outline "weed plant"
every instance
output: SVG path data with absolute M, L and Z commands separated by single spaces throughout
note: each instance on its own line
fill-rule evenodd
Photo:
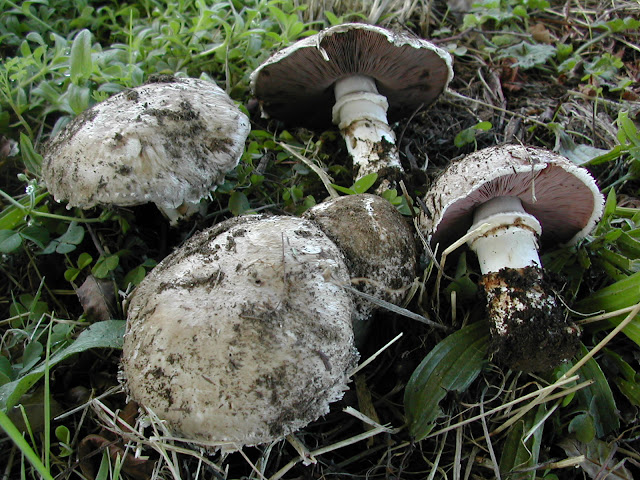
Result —
M 637 119 L 640 90 L 639 7 L 637 2 L 518 0 L 455 1 L 397 0 L 180 0 L 78 1 L 46 0 L 0 1 L 0 431 L 0 470 L 5 478 L 331 478 L 632 478 L 639 473 L 640 341 L 640 136 Z M 151 413 L 139 417 L 119 386 L 117 375 L 125 315 L 123 300 L 154 265 L 196 231 L 231 216 L 259 212 L 299 214 L 327 196 L 326 185 L 344 195 L 368 190 L 372 178 L 352 185 L 348 156 L 336 131 L 313 132 L 262 118 L 249 89 L 249 74 L 273 52 L 321 29 L 347 21 L 363 21 L 410 31 L 447 49 L 454 56 L 456 77 L 445 94 L 428 109 L 394 125 L 403 162 L 408 172 L 407 192 L 389 191 L 383 194 L 410 219 L 430 182 L 451 160 L 479 148 L 503 142 L 519 142 L 553 149 L 591 170 L 607 198 L 605 213 L 593 234 L 576 247 L 547 250 L 542 261 L 555 276 L 568 312 L 584 328 L 582 352 L 571 362 L 543 375 L 526 375 L 493 365 L 486 355 L 486 332 L 474 285 L 479 267 L 463 253 L 445 266 L 446 281 L 436 290 L 434 263 L 425 251 L 410 310 L 456 328 L 446 335 L 395 313 L 380 314 L 362 358 L 384 350 L 354 377 L 353 387 L 329 414 L 286 441 L 222 456 L 170 437 Z M 154 207 L 69 209 L 52 200 L 39 172 L 47 142 L 75 116 L 114 93 L 142 84 L 154 73 L 214 80 L 251 116 L 252 128 L 241 162 L 206 202 L 206 213 L 171 231 Z M 93 278 L 96 308 L 82 308 L 78 289 Z M 418 399 L 406 386 L 426 388 Z M 320 168 L 329 182 L 315 175 Z M 367 414 L 366 423 L 353 410 Z

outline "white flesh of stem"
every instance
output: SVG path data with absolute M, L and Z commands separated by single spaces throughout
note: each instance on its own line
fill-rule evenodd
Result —
M 537 236 L 541 234 L 541 227 L 536 218 L 525 212 L 520 201 L 517 197 L 498 197 L 488 201 L 476 208 L 474 215 L 474 226 L 470 228 L 470 232 L 480 223 L 487 223 L 494 227 L 467 241 L 470 247 L 476 253 L 479 261 L 482 274 L 500 271 L 503 267 L 518 269 L 530 266 L 542 267 L 538 252 Z
M 354 75 L 336 81 L 334 88 L 336 102 L 333 108 L 333 122 L 339 126 L 356 168 L 356 180 L 361 178 L 371 173 L 376 173 L 384 167 L 390 167 L 402 170 L 395 142 L 395 135 L 388 123 L 387 116 L 388 103 L 385 97 L 379 94 L 374 79 L 366 76 Z M 380 148 L 383 139 L 390 143 L 384 148 Z

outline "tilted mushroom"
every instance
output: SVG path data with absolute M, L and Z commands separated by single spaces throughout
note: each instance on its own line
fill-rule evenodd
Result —
M 466 234 L 468 247 L 477 253 L 482 275 L 481 284 L 487 299 L 495 360 L 515 369 L 526 371 L 547 371 L 574 355 L 579 343 L 579 330 L 568 318 L 553 292 L 545 283 L 538 247 L 575 243 L 589 234 L 602 214 L 603 197 L 587 170 L 548 150 L 517 145 L 503 145 L 480 150 L 450 165 L 438 178 L 424 199 L 428 211 L 421 217 L 421 225 L 430 237 L 431 244 L 441 252 Z
M 303 39 L 275 54 L 251 74 L 251 87 L 265 115 L 298 125 L 312 127 L 326 127 L 331 120 L 338 125 L 354 162 L 357 179 L 371 173 L 377 173 L 393 182 L 402 172 L 393 130 L 389 125 L 388 118 L 393 121 L 432 103 L 446 87 L 453 76 L 451 56 L 444 50 L 423 39 L 403 33 L 396 33 L 380 27 L 364 24 L 350 23 L 331 27 Z
M 250 122 L 223 90 L 212 82 L 190 78 L 186 79 L 159 75 L 147 84 L 121 92 L 87 110 L 71 121 L 48 145 L 44 154 L 43 177 L 48 189 L 57 201 L 66 201 L 68 207 L 90 208 L 99 205 L 130 206 L 153 202 L 173 223 L 197 211 L 197 204 L 222 182 L 225 174 L 236 166 L 243 152 L 245 140 L 250 130 Z
M 280 439 L 328 412 L 329 404 L 341 398 L 358 356 L 353 343 L 352 319 L 353 305 L 350 294 L 339 286 L 350 280 L 342 253 L 313 222 L 295 217 L 270 217 L 248 216 L 230 220 L 197 234 L 156 266 L 130 296 L 122 363 L 126 387 L 132 398 L 155 413 L 177 435 L 189 440 L 228 451 Z
M 416 274 L 417 255 L 413 232 L 401 214 L 386 200 L 378 196 L 369 194 L 360 194 L 337 197 L 319 204 L 306 211 L 304 216 L 316 222 L 322 230 L 345 254 L 347 266 L 356 288 L 365 293 L 390 303 L 400 305 L 407 297 Z M 377 306 L 369 300 L 355 296 L 356 313 L 354 319 L 354 327 L 357 345 L 362 343 L 368 329 L 369 320 Z

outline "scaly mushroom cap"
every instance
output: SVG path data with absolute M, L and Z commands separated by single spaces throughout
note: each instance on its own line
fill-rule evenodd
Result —
M 175 209 L 185 202 L 198 202 L 222 182 L 225 174 L 236 166 L 241 156 L 250 128 L 249 120 L 235 105 L 225 92 L 212 82 L 189 78 L 183 79 L 170 76 L 159 76 L 155 82 L 121 92 L 94 106 L 71 121 L 61 133 L 50 142 L 44 154 L 43 175 L 47 187 L 57 201 L 66 201 L 69 207 L 90 208 L 97 205 L 129 206 L 152 202 L 162 208 Z
M 251 74 L 251 87 L 266 115 L 308 127 L 331 126 L 332 110 L 335 100 L 332 86 L 338 79 L 355 74 L 375 78 L 378 91 L 389 103 L 388 118 L 392 121 L 414 112 L 417 108 L 431 104 L 446 87 L 453 76 L 451 56 L 444 50 L 427 41 L 408 34 L 392 32 L 383 28 L 366 24 L 350 23 L 327 28 L 315 35 L 307 37 L 273 55 Z
M 604 200 L 594 180 L 586 169 L 577 166 L 564 157 L 545 149 L 515 145 L 504 145 L 486 148 L 471 154 L 452 164 L 442 173 L 424 198 L 428 213 L 421 216 L 421 224 L 427 234 L 431 235 L 431 245 L 440 244 L 440 251 L 464 235 L 471 226 L 475 207 L 495 197 L 504 196 L 519 197 L 526 212 L 537 218 L 542 228 L 541 245 L 546 245 L 575 243 L 591 232 L 602 213 Z
M 316 222 L 327 236 L 344 252 L 351 277 L 357 279 L 354 286 L 360 290 L 390 303 L 402 304 L 416 275 L 416 247 L 412 231 L 402 215 L 386 200 L 378 196 L 369 194 L 361 194 L 338 197 L 319 204 L 306 211 L 304 216 Z M 376 306 L 368 300 L 356 297 L 356 322 L 368 320 Z
M 280 439 L 326 413 L 330 403 L 341 398 L 348 382 L 347 375 L 357 361 L 351 324 L 353 306 L 349 293 L 337 285 L 349 279 L 341 252 L 313 222 L 293 217 L 255 217 L 230 220 L 196 235 L 153 269 L 131 295 L 122 362 L 127 389 L 134 400 L 157 414 L 173 432 L 193 441 L 230 450 Z

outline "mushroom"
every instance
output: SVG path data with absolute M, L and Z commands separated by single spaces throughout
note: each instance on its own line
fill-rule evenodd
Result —
M 314 206 L 305 212 L 303 216 L 316 222 L 324 233 L 341 249 L 346 258 L 346 263 L 353 282 L 360 291 L 392 304 L 399 305 L 406 299 L 416 274 L 416 247 L 412 230 L 401 214 L 386 200 L 378 196 L 369 194 L 360 194 L 337 197 Z M 356 296 L 355 303 L 354 328 L 357 345 L 361 345 L 365 338 L 371 316 L 376 308 L 375 304 L 365 298 Z
M 130 397 L 160 417 L 173 433 L 193 442 L 227 451 L 280 439 L 328 412 L 330 403 L 341 398 L 348 382 L 348 375 L 357 362 L 351 323 L 353 306 L 350 294 L 340 287 L 349 277 L 342 253 L 313 222 L 301 218 L 248 216 L 229 220 L 197 234 L 157 265 L 131 294 L 123 349 L 122 370 Z
M 480 283 L 486 298 L 491 327 L 493 358 L 498 362 L 521 371 L 542 371 L 551 369 L 575 354 L 579 344 L 579 329 L 567 318 L 552 289 L 545 281 L 538 250 L 553 245 L 574 244 L 589 234 L 602 214 L 604 202 L 595 182 L 586 169 L 577 166 L 558 154 L 543 149 L 516 145 L 502 145 L 480 150 L 452 164 L 441 174 L 425 197 L 426 211 L 421 218 L 421 226 L 430 236 L 430 243 L 442 251 L 466 234 L 466 243 L 477 255 L 482 275 Z
M 446 87 L 453 76 L 451 56 L 444 50 L 423 39 L 404 33 L 396 33 L 380 27 L 355 22 L 331 27 L 303 39 L 273 55 L 251 74 L 251 87 L 259 102 L 264 115 L 281 119 L 286 122 L 313 128 L 327 126 L 331 120 L 338 125 L 354 162 L 357 179 L 375 172 L 392 182 L 402 174 L 402 168 L 395 143 L 395 135 L 388 122 L 387 115 L 393 121 L 432 103 Z
M 74 119 L 48 144 L 44 157 L 42 174 L 47 187 L 57 201 L 67 201 L 67 208 L 78 207 L 86 209 L 99 205 L 130 206 L 153 202 L 174 224 L 197 211 L 197 204 L 223 181 L 225 173 L 235 168 L 243 152 L 245 140 L 250 130 L 250 122 L 223 90 L 210 81 L 164 75 L 155 77 L 147 84 L 123 91 L 92 107 Z

